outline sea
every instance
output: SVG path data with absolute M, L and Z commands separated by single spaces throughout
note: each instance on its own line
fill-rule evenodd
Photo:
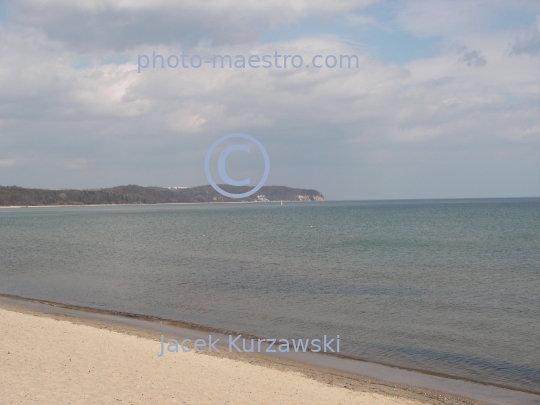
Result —
M 0 293 L 106 310 L 153 316 L 260 337 L 309 339 L 340 335 L 340 352 L 343 356 L 466 379 L 540 394 L 540 198 L 522 199 L 367 201 L 256 203 L 49 207 L 0 209 Z

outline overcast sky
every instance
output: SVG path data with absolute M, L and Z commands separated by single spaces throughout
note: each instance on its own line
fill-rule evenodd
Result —
M 0 184 L 39 188 L 91 188 L 130 184 L 149 186 L 192 186 L 208 184 L 204 171 L 204 156 L 212 143 L 227 133 L 246 133 L 263 143 L 270 157 L 270 174 L 266 184 L 318 189 L 329 199 L 451 198 L 540 196 L 540 1 L 457 0 L 408 1 L 334 0 L 206 0 L 79 0 L 0 0 Z M 359 68 L 215 69 L 208 65 L 194 68 L 137 69 L 137 56 L 154 52 L 167 56 L 172 54 L 229 55 L 301 54 L 307 62 L 312 55 L 359 55 Z M 242 162 L 243 152 L 232 152 L 230 174 L 258 182 L 257 154 Z M 254 169 L 250 177 L 239 172 Z

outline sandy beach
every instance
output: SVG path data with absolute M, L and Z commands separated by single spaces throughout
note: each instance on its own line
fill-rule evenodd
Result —
M 0 395 L 3 404 L 181 404 L 360 404 L 380 405 L 401 404 L 466 404 L 471 402 L 427 392 L 325 372 L 266 361 L 255 356 L 241 358 L 225 353 L 217 355 L 186 353 L 158 358 L 160 344 L 158 337 L 143 331 L 132 330 L 75 318 L 62 319 L 57 315 L 42 313 L 3 303 L 0 309 Z

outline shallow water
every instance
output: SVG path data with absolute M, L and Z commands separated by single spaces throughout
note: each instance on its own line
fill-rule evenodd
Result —
M 357 358 L 447 374 L 525 390 L 540 391 L 540 199 L 521 200 L 495 200 L 291 203 L 282 206 L 267 203 L 6 209 L 0 210 L 0 293 L 11 294 L 72 304 L 160 316 L 264 337 L 309 338 L 340 334 L 341 353 Z

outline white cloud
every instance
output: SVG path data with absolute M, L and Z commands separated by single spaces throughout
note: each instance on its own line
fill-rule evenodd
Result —
M 70 159 L 67 165 L 68 168 L 73 169 L 85 169 L 89 167 L 91 162 L 89 159 L 79 158 L 73 158 L 75 159 Z
M 185 1 L 162 0 L 156 1 L 89 0 L 76 2 L 63 0 L 48 1 L 38 0 L 12 0 L 7 3 L 10 10 L 10 20 L 19 25 L 41 30 L 50 39 L 65 43 L 73 49 L 84 50 L 97 50 L 112 49 L 119 51 L 133 48 L 142 44 L 182 44 L 191 46 L 201 43 L 228 44 L 248 42 L 266 29 L 292 23 L 309 16 L 328 16 L 344 13 L 371 4 L 377 0 L 287 0 L 265 1 L 212 0 L 206 1 L 193 0 Z
M 532 56 L 536 56 L 540 55 L 540 15 L 536 15 L 536 25 L 528 32 L 521 35 L 517 38 L 511 46 L 511 53 L 516 55 L 523 54 L 528 54 Z
M 17 159 L 13 158 L 11 159 L 0 159 L 0 166 L 1 168 L 5 168 L 13 166 L 17 163 Z
M 129 31 L 139 23 L 148 28 L 174 4 L 165 0 L 151 7 L 149 2 L 50 2 L 25 1 L 10 4 L 15 8 L 17 24 L 0 26 L 0 136 L 4 156 L 33 156 L 16 166 L 33 168 L 10 175 L 10 183 L 47 187 L 98 187 L 130 182 L 152 184 L 204 184 L 204 174 L 198 168 L 211 141 L 228 132 L 247 132 L 264 142 L 273 160 L 271 183 L 319 188 L 331 197 L 340 197 L 338 189 L 348 182 L 377 183 L 361 173 L 377 174 L 381 164 L 389 165 L 380 181 L 391 178 L 391 168 L 400 172 L 421 162 L 432 168 L 452 166 L 455 149 L 480 150 L 477 162 L 469 154 L 466 160 L 480 174 L 494 155 L 489 150 L 513 146 L 513 153 L 495 155 L 507 173 L 523 173 L 531 163 L 530 152 L 540 140 L 538 120 L 540 85 L 540 58 L 506 52 L 513 37 L 508 32 L 484 33 L 481 23 L 471 28 L 485 3 L 476 2 L 458 25 L 454 26 L 465 3 L 443 2 L 440 11 L 429 3 L 411 2 L 400 16 L 400 23 L 418 35 L 445 35 L 444 48 L 437 56 L 415 60 L 403 66 L 383 64 L 367 54 L 359 55 L 359 69 L 169 69 L 147 69 L 137 74 L 136 55 L 157 52 L 167 56 L 183 49 L 188 53 L 241 54 L 302 54 L 307 61 L 314 54 L 353 54 L 351 43 L 325 34 L 271 44 L 258 44 L 249 30 L 229 42 L 225 27 L 247 17 L 249 27 L 261 17 L 265 26 L 309 15 L 344 12 L 365 3 L 357 2 L 314 2 L 265 3 L 260 9 L 248 2 L 245 10 L 212 33 L 226 37 L 207 46 L 177 44 L 178 36 L 168 40 L 163 33 L 132 38 Z M 185 2 L 182 7 L 198 7 L 195 21 L 184 28 L 200 40 L 207 29 L 201 21 L 205 2 Z M 132 61 L 101 65 L 101 59 L 127 54 Z M 219 7 L 229 8 L 236 2 L 213 2 L 210 19 L 219 17 Z M 14 169 L 14 159 L 0 160 L 0 167 Z M 366 193 L 353 198 L 372 198 L 383 195 Z M 336 183 L 344 171 L 355 174 Z M 130 52 L 117 53 L 109 48 L 122 49 L 130 46 Z M 109 19 L 114 23 L 102 32 L 102 24 Z M 77 28 L 79 19 L 95 16 Z M 380 185 L 371 187 L 371 193 L 380 193 Z M 29 15 L 17 14 L 32 6 Z M 419 187 L 419 196 L 431 195 Z M 71 32 L 79 27 L 81 32 L 73 37 Z M 71 178 L 69 169 L 80 169 Z M 538 177 L 529 173 L 529 184 Z M 126 26 L 116 24 L 126 17 Z M 524 157 L 515 164 L 515 155 Z M 143 45 L 154 40 L 157 45 Z M 81 68 L 81 60 L 89 61 Z

